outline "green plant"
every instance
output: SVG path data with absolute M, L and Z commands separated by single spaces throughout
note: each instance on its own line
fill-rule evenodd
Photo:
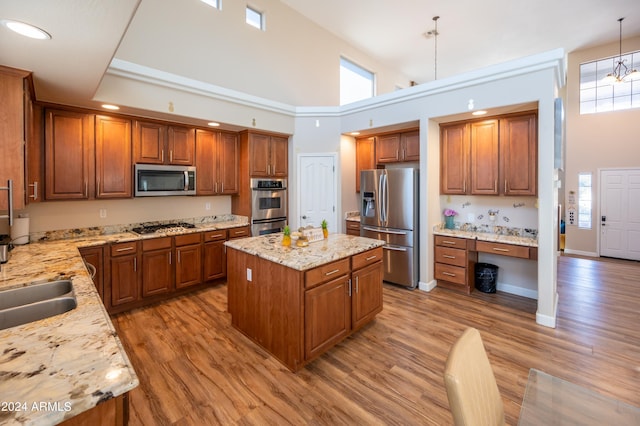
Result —
M 321 224 L 321 228 L 323 229 L 327 229 L 327 227 L 328 225 L 326 220 L 322 220 Z
M 290 232 L 290 227 L 287 225 L 285 225 L 283 229 L 283 234 L 286 236 L 290 236 L 291 230 Z

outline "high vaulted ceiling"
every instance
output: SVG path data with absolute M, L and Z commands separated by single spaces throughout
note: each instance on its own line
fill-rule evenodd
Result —
M 321 2 L 305 0 L 280 0 L 285 4 L 379 61 L 391 64 L 411 80 L 421 83 L 434 79 L 434 38 L 428 39 L 423 34 L 434 29 L 433 17 L 438 15 L 437 74 L 439 78 L 562 47 L 567 52 L 618 40 L 618 18 L 624 16 L 623 34 L 625 38 L 640 35 L 640 7 L 637 0 L 611 0 L 605 3 L 600 0 L 537 0 L 533 1 L 489 0 L 485 2 L 432 0 L 325 0 Z M 145 22 L 133 17 L 145 10 L 139 3 L 154 0 L 0 0 L 0 19 L 13 19 L 31 23 L 44 28 L 56 36 L 46 43 L 21 37 L 0 26 L 0 64 L 34 71 L 37 99 L 53 102 L 83 105 L 94 96 L 103 76 L 132 22 Z M 180 25 L 190 25 L 188 20 L 176 20 L 173 31 L 180 33 Z M 180 46 L 163 46 L 167 55 L 171 48 L 185 48 Z

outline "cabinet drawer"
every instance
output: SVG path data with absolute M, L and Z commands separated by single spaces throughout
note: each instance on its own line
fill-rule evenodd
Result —
M 354 230 L 359 232 L 360 230 L 360 223 L 355 221 L 349 220 L 346 221 L 346 226 L 347 230 Z
M 491 242 L 481 241 L 476 241 L 476 249 L 478 252 L 482 252 L 502 255 L 521 258 L 529 259 L 530 255 L 529 247 L 509 244 Z
M 232 228 L 228 230 L 228 238 L 230 239 L 237 238 L 246 237 L 250 236 L 250 231 L 249 226 L 244 226 L 242 227 Z
M 162 249 L 171 248 L 171 237 L 164 237 L 162 238 L 156 238 L 142 241 L 142 251 L 149 251 Z
M 133 254 L 137 253 L 137 241 L 133 241 L 129 242 L 117 243 L 111 245 L 111 256 L 114 257 Z
M 225 230 L 216 230 L 214 231 L 210 231 L 204 232 L 204 242 L 223 240 L 227 239 L 227 231 Z
M 435 263 L 435 277 L 437 280 L 441 280 L 455 283 L 463 285 L 466 285 L 466 268 L 455 266 L 439 263 Z
M 342 275 L 350 273 L 350 259 L 348 258 L 334 262 L 309 270 L 305 272 L 305 288 L 310 288 L 321 283 L 334 279 Z
M 382 260 L 383 252 L 382 246 L 381 247 L 371 250 L 352 256 L 352 270 L 357 270 L 374 263 Z
M 437 235 L 435 237 L 435 245 L 438 246 L 451 247 L 453 248 L 466 249 L 467 239 L 463 238 L 452 237 Z
M 194 244 L 197 244 L 201 242 L 201 233 L 199 232 L 197 233 L 188 234 L 182 235 L 178 235 L 174 237 L 175 239 L 176 246 L 182 246 Z
M 467 261 L 467 251 L 465 250 L 445 247 L 435 246 L 435 261 L 441 263 L 458 266 L 466 267 Z

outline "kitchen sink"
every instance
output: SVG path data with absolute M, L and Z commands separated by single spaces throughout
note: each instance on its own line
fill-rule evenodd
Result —
M 77 307 L 77 303 L 71 281 L 67 280 L 58 280 L 4 291 L 0 291 L 0 330 L 43 319 L 67 312 Z

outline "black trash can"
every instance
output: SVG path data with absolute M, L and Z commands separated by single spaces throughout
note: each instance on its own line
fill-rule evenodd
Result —
M 475 268 L 475 287 L 480 291 L 486 293 L 496 293 L 496 287 L 498 270 L 498 266 L 492 264 L 484 263 L 476 263 Z

